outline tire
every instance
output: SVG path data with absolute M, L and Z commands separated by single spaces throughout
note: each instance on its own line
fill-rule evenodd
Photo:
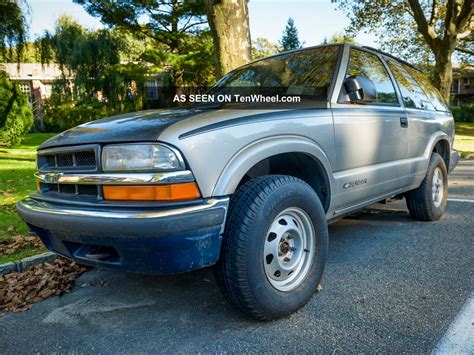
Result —
M 421 185 L 416 189 L 408 192 L 406 195 L 407 206 L 411 216 L 417 220 L 426 221 L 432 221 L 439 220 L 444 213 L 447 204 L 448 186 L 448 178 L 446 165 L 442 157 L 437 153 L 433 153 L 431 156 L 428 168 L 427 173 Z
M 270 175 L 251 180 L 240 187 L 231 200 L 220 260 L 214 269 L 217 283 L 227 300 L 238 309 L 257 320 L 270 320 L 286 316 L 304 306 L 316 291 L 322 276 L 326 261 L 328 246 L 328 230 L 324 209 L 315 191 L 303 181 L 295 177 L 280 175 Z

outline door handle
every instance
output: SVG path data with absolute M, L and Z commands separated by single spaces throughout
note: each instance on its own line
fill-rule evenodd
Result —
M 408 126 L 408 121 L 407 117 L 400 117 L 400 126 L 404 128 L 407 128 Z

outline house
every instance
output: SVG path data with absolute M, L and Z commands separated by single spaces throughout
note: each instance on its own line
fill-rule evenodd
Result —
M 454 106 L 459 106 L 470 103 L 474 103 L 474 66 L 465 66 L 453 65 L 453 82 L 451 92 L 451 104 Z

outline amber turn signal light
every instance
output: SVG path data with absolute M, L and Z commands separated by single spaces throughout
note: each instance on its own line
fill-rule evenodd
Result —
M 104 200 L 141 201 L 179 201 L 196 199 L 201 197 L 199 190 L 195 182 L 186 183 L 163 185 L 135 186 L 103 186 Z

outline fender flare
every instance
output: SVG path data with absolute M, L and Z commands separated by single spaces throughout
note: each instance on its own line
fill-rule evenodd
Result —
M 424 155 L 427 159 L 429 159 L 433 150 L 437 143 L 445 139 L 448 143 L 450 151 L 452 150 L 452 144 L 450 138 L 445 132 L 441 131 L 436 131 L 430 138 L 429 144 L 428 144 L 426 149 Z M 450 153 L 449 151 L 448 154 Z
M 327 155 L 322 148 L 315 142 L 305 137 L 294 135 L 281 135 L 269 137 L 255 141 L 239 150 L 229 161 L 221 172 L 213 190 L 212 196 L 219 196 L 230 195 L 234 193 L 239 183 L 248 171 L 256 164 L 265 159 L 278 154 L 289 153 L 304 153 L 313 158 L 322 165 L 328 178 L 332 196 L 334 183 L 332 172 L 332 168 Z

